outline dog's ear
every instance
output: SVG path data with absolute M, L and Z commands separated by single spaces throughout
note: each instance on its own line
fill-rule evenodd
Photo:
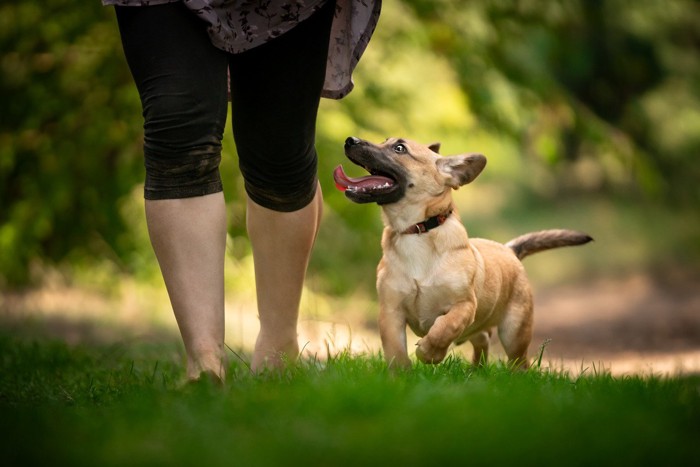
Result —
M 441 143 L 439 142 L 434 142 L 430 144 L 429 143 L 428 147 L 430 150 L 434 152 L 439 154 Z
M 438 158 L 436 163 L 438 170 L 445 176 L 445 185 L 449 186 L 454 189 L 471 182 L 479 175 L 486 165 L 486 158 L 481 154 L 465 154 L 456 156 Z

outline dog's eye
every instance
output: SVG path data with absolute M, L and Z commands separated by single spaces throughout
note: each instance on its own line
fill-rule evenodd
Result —
M 402 144 L 396 144 L 393 148 L 394 151 L 399 154 L 406 153 L 406 147 Z

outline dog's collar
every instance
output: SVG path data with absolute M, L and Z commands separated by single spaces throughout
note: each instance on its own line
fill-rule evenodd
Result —
M 451 209 L 443 213 L 438 215 L 427 219 L 411 226 L 402 232 L 402 234 L 420 234 L 425 233 L 433 229 L 442 225 L 449 217 L 452 214 L 453 210 Z

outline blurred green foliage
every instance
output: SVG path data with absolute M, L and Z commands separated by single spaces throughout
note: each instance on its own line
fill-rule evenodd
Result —
M 120 54 L 118 37 L 109 11 L 96 2 L 80 2 L 68 0 L 45 0 L 40 2 L 4 2 L 0 8 L 0 97 L 2 108 L 0 116 L 0 274 L 9 283 L 26 283 L 33 265 L 57 261 L 78 255 L 108 255 L 113 258 L 126 257 L 135 246 L 126 234 L 128 219 L 121 217 L 118 205 L 140 179 L 142 163 L 138 158 L 141 127 L 138 95 L 134 94 L 130 75 Z
M 444 152 L 481 151 L 489 157 L 489 167 L 471 193 L 481 201 L 474 215 L 485 212 L 496 217 L 563 200 L 591 197 L 649 203 L 685 216 L 694 213 L 700 197 L 700 170 L 694 160 L 700 149 L 700 3 L 690 0 L 571 0 L 535 1 L 402 0 L 386 2 L 374 37 L 355 74 L 356 89 L 344 101 L 322 101 L 318 127 L 319 171 L 328 210 L 312 265 L 323 278 L 321 286 L 340 292 L 351 290 L 354 282 L 372 283 L 370 264 L 378 260 L 380 221 L 377 208 L 353 205 L 334 189 L 330 173 L 343 160 L 342 143 L 349 134 L 376 141 L 399 135 L 423 141 L 442 140 Z M 143 176 L 140 104 L 124 60 L 113 12 L 96 1 L 44 0 L 0 3 L 0 285 L 11 286 L 31 282 L 42 264 L 89 264 L 106 259 L 129 273 L 154 267 L 144 227 L 140 195 Z M 244 196 L 229 127 L 226 134 L 223 172 L 230 215 L 231 253 L 238 258 L 249 254 L 244 227 Z

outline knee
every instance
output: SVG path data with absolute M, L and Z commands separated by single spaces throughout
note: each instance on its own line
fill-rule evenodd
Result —
M 221 145 L 226 119 L 227 103 L 225 93 L 220 92 L 209 94 L 164 88 L 150 90 L 142 96 L 144 123 L 144 146 L 146 151 L 166 153 L 176 153 L 194 149 L 207 145 Z
M 206 195 L 222 191 L 223 188 L 219 171 L 219 166 L 221 158 L 221 146 L 211 145 L 205 145 L 180 153 L 170 153 L 146 151 L 146 178 L 144 190 L 144 198 L 153 200 L 162 199 L 175 199 Z
M 165 94 L 144 103 L 144 148 L 146 175 L 145 194 L 146 199 L 168 199 L 200 196 L 223 191 L 219 170 L 225 121 L 225 100 L 222 109 L 216 109 L 217 101 L 208 103 L 213 107 L 203 108 L 203 102 L 195 103 L 186 96 Z
M 240 166 L 245 182 L 245 189 L 251 200 L 264 207 L 273 210 L 283 212 L 290 212 L 305 208 L 315 197 L 317 186 L 317 157 L 313 145 L 296 149 L 288 147 L 269 150 L 267 154 L 255 153 L 242 155 L 239 147 Z

